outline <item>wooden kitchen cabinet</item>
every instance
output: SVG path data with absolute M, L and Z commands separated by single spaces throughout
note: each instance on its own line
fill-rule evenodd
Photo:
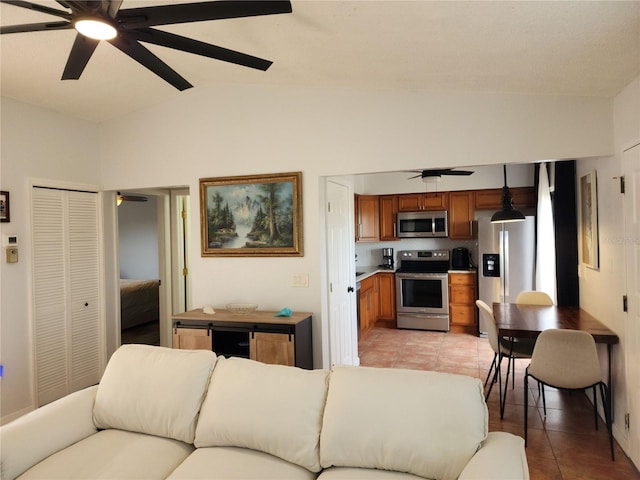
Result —
M 454 332 L 460 332 L 473 334 L 477 334 L 478 330 L 476 301 L 477 297 L 477 284 L 475 271 L 460 273 L 449 273 L 449 296 L 450 318 L 450 329 Z
M 502 206 L 502 188 L 498 189 L 484 189 L 475 191 L 475 209 L 480 210 L 499 210 Z M 516 209 L 531 208 L 535 208 L 535 192 L 533 187 L 517 187 L 509 189 L 512 197 L 513 205 Z
M 276 311 L 256 311 L 247 315 L 237 315 L 223 309 L 216 308 L 216 314 L 205 314 L 201 308 L 173 316 L 173 348 L 190 349 L 206 349 L 227 357 L 234 356 L 248 358 L 265 363 L 288 365 L 308 369 L 313 369 L 311 330 L 311 313 L 295 312 L 289 317 L 275 317 Z
M 462 240 L 473 239 L 474 235 L 473 228 L 473 223 L 475 211 L 475 191 L 456 191 L 449 193 L 449 238 L 455 240 Z
M 378 320 L 388 322 L 393 322 L 395 328 L 396 312 L 395 285 L 395 274 L 392 272 L 383 272 L 375 274 L 378 277 L 379 297 L 380 302 L 379 307 L 379 313 Z
M 426 193 L 404 194 L 398 195 L 398 211 L 401 212 L 428 211 L 439 210 L 446 210 L 448 207 L 448 192 L 436 192 L 434 193 Z
M 360 297 L 360 332 L 362 337 L 365 334 L 374 326 L 379 314 L 379 286 L 377 274 L 361 280 Z
M 356 241 L 362 242 L 371 241 L 379 241 L 380 237 L 379 232 L 379 197 L 376 195 L 355 195 L 356 229 Z
M 379 236 L 381 241 L 392 241 L 399 240 L 396 236 L 396 224 L 398 208 L 398 195 L 384 195 L 379 197 Z

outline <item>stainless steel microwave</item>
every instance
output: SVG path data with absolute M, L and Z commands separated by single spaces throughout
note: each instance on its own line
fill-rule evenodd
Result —
M 397 236 L 401 238 L 444 237 L 448 237 L 448 218 L 447 211 L 422 211 L 420 212 L 399 212 L 397 215 Z

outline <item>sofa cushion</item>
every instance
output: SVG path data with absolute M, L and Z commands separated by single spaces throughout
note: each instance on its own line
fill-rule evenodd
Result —
M 316 478 L 315 474 L 306 469 L 269 454 L 248 449 L 233 447 L 211 447 L 209 448 L 199 448 L 190 455 L 171 475 L 168 480 L 244 480 L 248 479 L 263 480 L 312 480 Z
M 425 371 L 355 367 L 336 367 L 332 372 L 324 416 L 320 447 L 322 468 L 334 466 L 384 469 L 410 473 L 432 479 L 454 479 L 458 476 L 488 434 L 488 414 L 480 380 L 465 376 Z
M 115 428 L 171 438 L 192 444 L 198 415 L 216 359 L 214 352 L 202 350 L 182 350 L 144 345 L 123 345 L 111 357 L 99 385 L 94 408 L 94 422 L 99 429 Z
M 277 365 L 269 365 L 241 358 L 219 359 L 212 376 L 207 396 L 203 404 L 194 442 L 197 447 L 229 446 L 249 448 L 271 454 L 315 472 L 320 470 L 318 449 L 323 410 L 326 397 L 328 372 L 321 370 L 303 370 L 299 368 Z
M 384 470 L 367 469 L 361 468 L 339 467 L 332 467 L 322 471 L 316 480 L 426 480 L 422 477 L 419 477 L 408 473 Z
M 66 480 L 109 479 L 139 479 L 143 480 L 164 479 L 194 450 L 192 445 L 166 438 L 131 432 L 110 429 L 99 432 L 47 458 L 30 469 L 18 478 L 22 480 L 47 480 L 62 479 Z

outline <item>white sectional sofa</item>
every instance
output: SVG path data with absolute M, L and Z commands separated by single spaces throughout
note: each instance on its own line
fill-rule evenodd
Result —
M 127 344 L 114 353 L 99 384 L 46 405 L 0 428 L 2 479 L 111 479 L 232 480 L 239 479 L 318 480 L 521 479 L 530 478 L 522 438 L 503 432 L 488 432 L 488 415 L 480 380 L 468 377 L 434 372 L 358 367 L 334 367 L 330 372 L 264 364 L 245 359 L 216 357 L 213 352 L 181 350 Z

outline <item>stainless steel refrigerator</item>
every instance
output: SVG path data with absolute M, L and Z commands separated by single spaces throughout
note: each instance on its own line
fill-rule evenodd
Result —
M 514 303 L 518 294 L 524 290 L 534 290 L 535 260 L 535 216 L 526 216 L 525 221 L 497 224 L 491 223 L 489 216 L 478 219 L 478 258 L 479 298 L 491 306 L 493 302 Z M 480 334 L 487 332 L 481 317 L 479 327 Z

